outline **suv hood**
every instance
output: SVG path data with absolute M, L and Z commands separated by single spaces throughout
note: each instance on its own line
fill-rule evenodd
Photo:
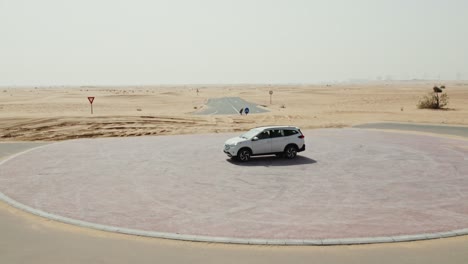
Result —
M 225 142 L 225 144 L 232 145 L 242 142 L 246 141 L 248 139 L 242 138 L 238 136 L 239 137 L 236 137 L 229 139 Z

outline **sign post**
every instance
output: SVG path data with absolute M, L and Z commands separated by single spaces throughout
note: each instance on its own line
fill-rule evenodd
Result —
M 270 97 L 270 104 L 272 104 L 272 99 L 273 91 L 271 90 L 269 91 Z
M 95 97 L 88 97 L 89 103 L 90 101 L 91 110 L 91 114 L 93 114 L 93 104 L 92 106 Z

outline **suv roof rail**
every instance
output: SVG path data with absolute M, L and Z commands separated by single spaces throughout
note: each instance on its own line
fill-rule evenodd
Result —
M 267 128 L 274 127 L 285 128 L 289 128 L 300 129 L 300 128 L 296 126 L 286 125 L 262 125 L 264 126 L 254 127 L 257 128 Z

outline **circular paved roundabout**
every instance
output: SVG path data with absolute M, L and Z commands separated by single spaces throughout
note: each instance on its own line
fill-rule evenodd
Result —
M 89 139 L 74 140 L 46 145 L 10 158 L 0 164 L 0 198 L 27 211 L 57 220 L 99 229 L 139 235 L 199 241 L 263 244 L 347 244 L 414 240 L 468 234 L 468 141 L 418 135 L 350 129 L 305 130 L 307 150 L 291 161 L 273 157 L 257 157 L 246 163 L 233 162 L 222 151 L 224 141 L 234 134 L 225 134 Z

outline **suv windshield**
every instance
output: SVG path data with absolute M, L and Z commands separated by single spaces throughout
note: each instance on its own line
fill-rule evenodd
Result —
M 257 129 L 253 129 L 241 135 L 240 137 L 243 138 L 249 139 L 257 135 L 261 130 Z

